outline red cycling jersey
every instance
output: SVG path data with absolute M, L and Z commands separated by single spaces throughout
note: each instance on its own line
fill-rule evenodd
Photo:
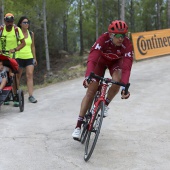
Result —
M 129 82 L 129 79 L 132 65 L 133 61 L 133 47 L 131 42 L 128 37 L 125 37 L 121 46 L 117 46 L 113 44 L 112 40 L 110 37 L 108 32 L 106 33 L 105 33 L 100 36 L 92 47 L 89 54 L 87 62 L 87 69 L 85 75 L 85 77 L 89 76 L 92 71 L 96 74 L 101 75 L 99 76 L 104 76 L 104 75 L 106 68 L 108 68 L 110 72 L 111 77 L 113 73 L 116 69 L 121 69 L 122 71 L 121 82 L 125 83 L 125 84 Z

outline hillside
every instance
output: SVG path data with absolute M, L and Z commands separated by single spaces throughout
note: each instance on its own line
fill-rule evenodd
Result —
M 66 80 L 70 80 L 79 77 L 84 76 L 86 61 L 87 57 L 84 57 L 76 55 L 73 56 L 69 55 L 62 55 L 61 57 L 55 60 L 54 59 L 50 61 L 50 68 L 51 68 L 50 72 L 47 72 L 46 68 L 46 64 L 45 61 L 41 61 L 40 63 L 41 63 L 40 65 L 38 60 L 38 64 L 35 68 L 34 73 L 34 85 L 37 86 L 45 86 L 52 83 L 61 82 Z M 25 86 L 26 84 L 26 80 L 25 71 L 24 69 L 23 74 L 21 80 L 21 86 Z

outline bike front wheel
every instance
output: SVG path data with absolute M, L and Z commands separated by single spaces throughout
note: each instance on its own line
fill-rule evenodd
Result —
M 87 120 L 83 123 L 82 127 L 82 131 L 80 141 L 83 145 L 85 141 L 87 136 L 88 131 L 87 127 L 88 129 L 88 121 Z
M 97 113 L 95 113 L 96 115 L 95 119 L 93 123 L 93 127 L 91 131 L 88 131 L 85 145 L 85 149 L 84 160 L 87 161 L 89 160 L 93 152 L 98 139 L 98 135 L 99 136 L 102 123 L 103 119 L 105 105 L 103 101 L 101 101 L 97 109 Z

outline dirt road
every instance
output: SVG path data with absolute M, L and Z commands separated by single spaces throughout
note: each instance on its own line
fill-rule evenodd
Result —
M 170 170 L 170 77 L 170 56 L 167 56 L 134 63 L 132 70 L 130 91 L 132 96 L 127 100 L 121 100 L 119 93 L 110 105 L 109 116 L 104 120 L 99 138 L 93 154 L 91 158 L 87 163 L 83 161 L 84 146 L 78 142 L 74 141 L 71 136 L 73 130 L 75 126 L 80 106 L 81 100 L 85 93 L 85 89 L 82 86 L 83 77 L 81 78 L 52 85 L 48 87 L 36 90 L 35 95 L 38 100 L 37 104 L 28 103 L 26 94 L 25 112 L 20 113 L 18 108 L 10 106 L 2 106 L 0 114 L 0 170 L 56 170 L 60 169 L 67 170 L 86 170 L 142 170 Z

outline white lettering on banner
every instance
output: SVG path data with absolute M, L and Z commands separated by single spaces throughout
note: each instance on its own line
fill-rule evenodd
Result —
M 95 49 L 99 49 L 100 51 L 101 47 L 98 43 L 95 48 Z

